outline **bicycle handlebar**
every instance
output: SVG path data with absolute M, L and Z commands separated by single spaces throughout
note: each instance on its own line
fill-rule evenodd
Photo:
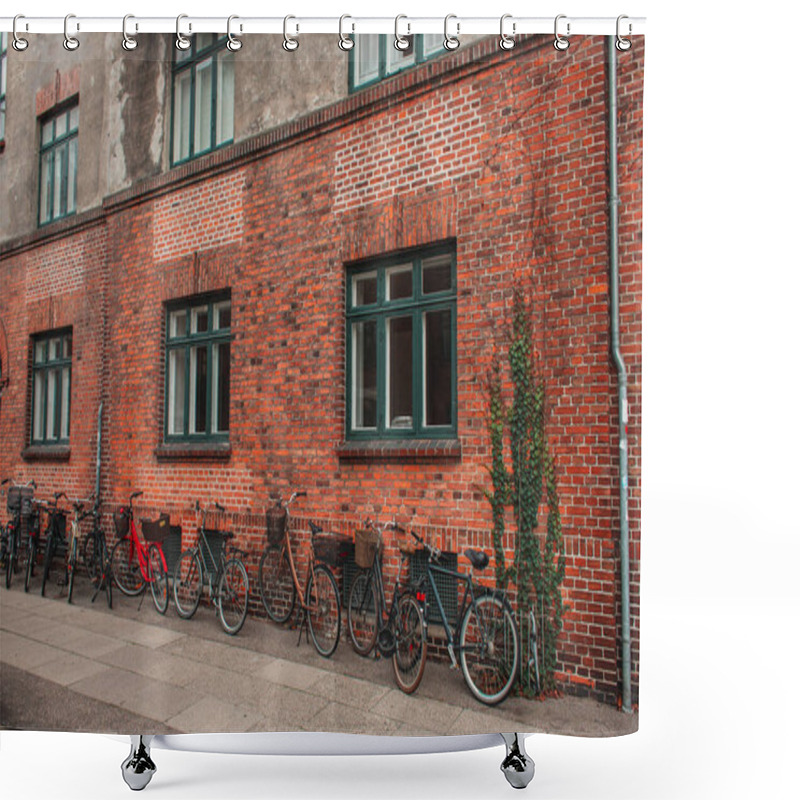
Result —
M 129 505 L 133 505 L 132 504 L 133 499 L 142 495 L 143 495 L 143 491 L 139 490 L 134 492 L 130 495 L 129 501 Z
M 412 536 L 434 560 L 438 560 L 442 556 L 442 551 L 438 548 L 428 543 L 419 536 L 412 530 L 408 531 Z

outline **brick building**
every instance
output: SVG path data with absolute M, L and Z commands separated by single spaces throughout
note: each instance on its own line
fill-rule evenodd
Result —
M 531 292 L 538 361 L 547 387 L 547 434 L 556 459 L 567 564 L 563 595 L 569 608 L 559 646 L 562 686 L 616 703 L 620 681 L 619 491 L 617 377 L 610 355 L 608 125 L 604 39 L 575 37 L 568 51 L 556 54 L 550 37 L 523 37 L 509 53 L 498 49 L 495 37 L 474 39 L 448 54 L 437 37 L 417 36 L 411 53 L 397 54 L 382 37 L 364 37 L 349 58 L 338 50 L 336 37 L 307 36 L 296 53 L 284 53 L 273 37 L 254 37 L 235 55 L 210 35 L 197 35 L 190 50 L 176 56 L 171 37 L 145 36 L 135 52 L 122 52 L 116 35 L 93 35 L 73 54 L 35 35 L 26 54 L 4 47 L 0 170 L 0 475 L 36 480 L 41 496 L 60 490 L 86 496 L 95 486 L 98 411 L 102 402 L 100 488 L 106 511 L 143 489 L 142 513 L 165 509 L 191 540 L 195 528 L 194 499 L 217 499 L 228 508 L 227 522 L 251 554 L 262 549 L 264 510 L 272 493 L 304 488 L 309 496 L 297 510 L 302 531 L 310 519 L 339 530 L 351 530 L 366 516 L 408 520 L 445 550 L 491 549 L 486 384 L 494 348 L 502 348 L 515 283 Z M 618 57 L 621 344 L 628 368 L 633 683 L 638 687 L 641 385 L 641 198 L 643 42 Z M 386 542 L 391 564 L 396 542 Z

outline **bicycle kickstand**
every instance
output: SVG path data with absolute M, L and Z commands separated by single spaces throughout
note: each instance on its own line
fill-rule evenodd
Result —
M 308 613 L 306 609 L 303 609 L 302 616 L 298 629 L 298 638 L 296 646 L 299 647 L 302 639 L 302 635 L 305 630 L 306 637 L 306 644 L 309 644 L 309 628 Z

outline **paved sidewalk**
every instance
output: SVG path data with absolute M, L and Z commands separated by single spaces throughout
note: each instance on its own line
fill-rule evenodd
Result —
M 484 707 L 469 694 L 460 672 L 429 661 L 418 693 L 408 696 L 395 688 L 390 661 L 359 658 L 343 637 L 332 659 L 322 659 L 308 642 L 297 644 L 298 634 L 250 615 L 238 637 L 224 635 L 211 608 L 203 603 L 192 621 L 180 620 L 171 606 L 164 618 L 156 613 L 149 593 L 141 601 L 115 594 L 113 612 L 99 602 L 90 604 L 88 585 L 76 584 L 74 606 L 61 597 L 42 598 L 38 592 L 25 594 L 19 585 L 0 592 L 0 661 L 17 686 L 22 673 L 62 691 L 63 701 L 52 701 L 34 722 L 29 712 L 21 722 L 0 717 L 2 728 L 22 724 L 44 730 L 77 730 L 69 699 L 87 698 L 117 713 L 109 715 L 116 732 L 128 733 L 149 719 L 152 732 L 336 731 L 375 734 L 423 735 L 464 734 L 514 730 L 600 736 L 633 732 L 639 720 L 592 700 L 570 697 L 541 702 L 512 697 L 496 708 Z M 3 716 L 11 715 L 12 697 L 2 697 Z M 5 694 L 10 679 L 0 686 L 0 694 Z

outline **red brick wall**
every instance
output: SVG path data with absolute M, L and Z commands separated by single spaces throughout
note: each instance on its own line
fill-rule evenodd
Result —
M 282 140 L 275 138 L 256 157 L 247 149 L 225 164 L 222 152 L 207 161 L 215 177 L 175 185 L 108 203 L 104 229 L 82 234 L 108 242 L 91 253 L 107 271 L 104 479 L 106 501 L 121 502 L 133 489 L 142 489 L 147 507 L 168 509 L 190 536 L 196 527 L 192 501 L 217 499 L 230 509 L 229 521 L 244 547 L 257 554 L 262 547 L 261 516 L 270 494 L 300 487 L 309 493 L 297 513 L 349 531 L 366 515 L 408 520 L 442 548 L 490 547 L 490 509 L 482 493 L 487 484 L 486 379 L 494 348 L 502 348 L 515 281 L 533 293 L 536 346 L 547 391 L 547 431 L 557 465 L 567 564 L 564 598 L 569 607 L 560 647 L 563 683 L 613 701 L 618 693 L 618 482 L 616 378 L 609 347 L 607 189 L 607 128 L 604 41 L 574 37 L 568 52 L 555 55 L 549 40 L 527 40 L 510 55 L 486 44 L 451 57 L 465 66 L 461 73 L 430 65 L 398 77 L 395 97 L 388 82 L 321 113 L 311 132 L 295 124 Z M 345 430 L 344 275 L 350 261 L 447 240 L 457 246 L 458 457 L 433 457 L 398 453 L 370 459 L 342 453 Z M 98 387 L 89 390 L 82 377 L 102 349 L 101 328 L 83 306 L 102 283 L 99 273 L 66 299 L 35 299 L 30 289 L 38 258 L 61 266 L 51 280 L 69 282 L 69 260 L 57 261 L 68 240 L 16 256 L 0 266 L 12 289 L 0 307 L 9 335 L 15 385 L 2 402 L 2 439 L 19 443 L 0 454 L 0 472 L 35 473 L 51 488 L 89 478 Z M 198 293 L 229 287 L 233 301 L 230 455 L 223 458 L 168 457 L 163 450 L 164 302 Z M 630 372 L 630 461 L 634 650 L 634 683 L 638 683 L 638 612 L 641 395 L 641 129 L 643 44 L 619 58 L 620 84 L 621 296 L 622 346 Z M 73 433 L 68 464 L 19 464 L 28 336 L 45 325 L 44 306 L 58 306 L 61 323 L 73 325 L 83 391 L 73 399 Z

